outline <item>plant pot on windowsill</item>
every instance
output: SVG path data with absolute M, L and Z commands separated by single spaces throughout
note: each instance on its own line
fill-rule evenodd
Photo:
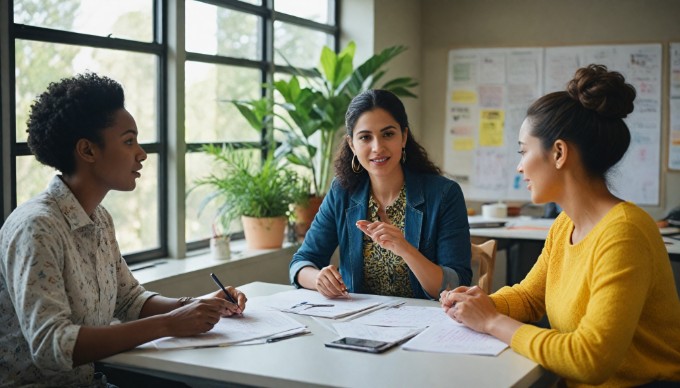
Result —
M 246 241 L 248 249 L 274 249 L 282 247 L 285 234 L 285 228 L 287 224 L 287 217 L 283 216 L 279 217 L 254 217 L 242 216 L 241 218 Z
M 252 149 L 236 149 L 226 145 L 221 147 L 206 145 L 201 149 L 218 163 L 220 175 L 212 174 L 207 177 L 196 180 L 197 186 L 208 185 L 215 189 L 203 202 L 203 206 L 214 200 L 219 201 L 217 216 L 224 221 L 241 218 L 247 245 L 251 249 L 272 249 L 282 247 L 290 206 L 297 197 L 297 187 L 298 175 L 270 153 L 262 161 Z M 260 240 L 257 239 L 259 227 L 253 225 L 260 225 L 264 230 L 273 234 Z
M 323 200 L 323 196 L 311 196 L 305 204 L 297 204 L 294 209 L 295 219 L 294 230 L 295 228 L 295 236 L 298 241 L 302 241 L 310 227 L 312 222 L 318 211 Z

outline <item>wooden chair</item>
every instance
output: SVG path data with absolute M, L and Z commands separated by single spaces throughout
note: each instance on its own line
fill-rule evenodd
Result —
M 497 244 L 496 240 L 491 239 L 481 244 L 477 244 L 471 243 L 472 257 L 472 262 L 479 261 L 478 280 L 477 285 L 488 294 L 492 293 L 493 277 L 495 266 Z

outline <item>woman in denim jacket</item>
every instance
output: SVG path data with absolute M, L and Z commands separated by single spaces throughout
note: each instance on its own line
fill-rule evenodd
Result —
M 290 279 L 294 286 L 317 290 L 329 298 L 346 296 L 348 292 L 435 299 L 442 290 L 470 284 L 472 272 L 470 266 L 470 239 L 466 208 L 462 191 L 457 183 L 440 175 L 442 171 L 428 159 L 426 151 L 414 139 L 409 130 L 408 119 L 403 105 L 397 96 L 385 90 L 368 90 L 353 98 L 346 114 L 347 134 L 335 162 L 336 177 L 299 249 L 294 255 L 290 265 Z M 340 251 L 339 268 L 330 264 L 331 256 L 339 245 Z

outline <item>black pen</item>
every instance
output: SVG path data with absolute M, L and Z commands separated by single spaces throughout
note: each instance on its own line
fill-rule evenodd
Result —
M 221 288 L 228 300 L 232 303 L 237 305 L 238 307 L 238 304 L 227 291 L 223 285 L 214 273 L 210 273 L 211 278 L 212 278 L 217 285 Z

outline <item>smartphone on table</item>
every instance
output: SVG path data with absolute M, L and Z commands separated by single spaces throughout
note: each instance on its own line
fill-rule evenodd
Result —
M 373 353 L 381 353 L 391 348 L 400 342 L 389 342 L 359 338 L 345 337 L 325 344 L 325 347 L 346 349 L 359 351 Z

